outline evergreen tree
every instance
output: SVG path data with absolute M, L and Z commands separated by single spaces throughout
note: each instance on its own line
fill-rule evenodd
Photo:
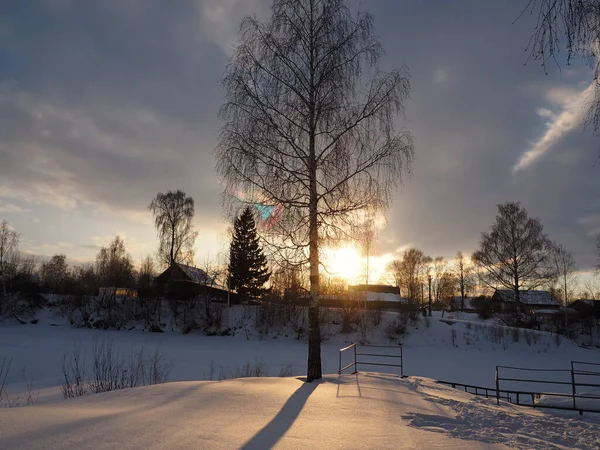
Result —
M 229 277 L 230 289 L 234 290 L 240 294 L 243 298 L 260 298 L 270 291 L 264 287 L 265 283 L 269 280 L 271 274 L 266 263 L 266 258 L 261 247 L 257 233 L 255 221 L 250 207 L 246 207 L 242 213 L 234 222 L 234 233 L 230 248 Z

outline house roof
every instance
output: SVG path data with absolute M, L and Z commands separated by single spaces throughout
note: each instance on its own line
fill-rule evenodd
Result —
M 397 294 L 399 297 L 400 291 L 399 287 L 389 285 L 363 284 L 353 285 L 348 286 L 348 291 L 353 292 L 364 292 L 366 291 L 370 293 L 378 293 L 382 294 L 386 293 L 393 294 Z
M 574 300 L 576 301 L 571 303 L 580 302 L 590 306 L 599 305 L 600 305 L 600 300 L 588 299 L 577 299 L 579 300 Z
M 210 285 L 214 284 L 214 280 L 202 269 L 179 263 L 175 263 L 185 274 L 192 281 L 199 284 Z
M 550 292 L 539 290 L 522 291 L 519 294 L 520 303 L 527 305 L 547 305 L 560 306 L 560 303 L 554 298 Z M 515 302 L 515 293 L 511 290 L 496 290 L 496 293 L 500 295 L 503 301 L 508 302 Z

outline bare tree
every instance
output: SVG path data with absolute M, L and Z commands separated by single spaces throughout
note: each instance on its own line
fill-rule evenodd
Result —
M 193 248 L 197 233 L 193 228 L 192 221 L 195 213 L 194 200 L 181 190 L 157 194 L 148 207 L 153 213 L 159 241 L 158 257 L 160 262 L 167 266 L 177 262 L 192 264 L 194 255 Z
M 403 295 L 402 293 L 404 292 L 405 286 L 403 282 L 403 268 L 401 260 L 393 260 L 388 264 L 387 269 L 388 276 L 391 278 L 394 285 L 400 289 L 400 294 Z
M 66 262 L 66 255 L 62 254 L 55 254 L 49 261 L 42 263 L 40 272 L 43 284 L 49 289 L 49 292 L 54 294 L 59 292 L 64 286 L 69 274 L 68 273 L 69 268 Z
M 565 309 L 565 328 L 567 324 L 567 308 L 569 301 L 573 294 L 573 285 L 576 281 L 576 276 L 577 266 L 572 254 L 561 245 L 557 245 L 554 249 L 552 257 L 556 272 L 558 276 L 557 279 L 563 300 Z
M 7 294 L 6 285 L 6 281 L 9 273 L 12 266 L 11 262 L 15 256 L 18 256 L 19 234 L 11 228 L 6 220 L 3 220 L 0 224 L 0 279 L 2 280 L 3 292 L 5 296 Z
M 402 260 L 395 260 L 390 264 L 390 268 L 394 273 L 394 277 L 398 286 L 402 286 L 407 297 L 415 304 L 423 300 L 422 295 L 422 287 L 427 275 L 429 266 L 432 260 L 431 257 L 427 256 L 420 250 L 412 248 L 404 252 Z
M 140 264 L 140 268 L 137 275 L 137 285 L 138 289 L 146 289 L 150 288 L 153 280 L 157 275 L 155 265 L 154 259 L 149 254 L 146 257 L 142 259 Z
M 368 285 L 369 283 L 370 267 L 370 259 L 376 237 L 376 232 L 374 220 L 370 217 L 363 220 L 359 228 L 358 235 L 362 248 L 363 255 L 365 259 L 365 284 Z
M 102 300 L 107 311 L 109 323 L 112 325 L 118 318 L 116 314 L 118 288 L 129 288 L 133 287 L 135 280 L 134 269 L 132 259 L 130 255 L 126 250 L 124 242 L 122 238 L 118 236 L 106 247 L 102 247 L 96 257 L 96 271 L 100 283 L 106 288 L 111 288 L 111 294 L 107 296 L 102 295 Z
M 596 274 L 600 274 L 600 235 L 598 235 L 596 239 L 596 246 L 598 254 L 597 265 L 596 263 L 595 270 Z
M 462 252 L 458 251 L 455 257 L 454 265 L 455 267 L 456 279 L 461 299 L 461 309 L 465 309 L 465 299 L 474 287 L 475 283 L 474 275 L 472 267 L 467 262 Z
M 593 273 L 591 278 L 583 280 L 582 286 L 583 285 L 580 293 L 580 297 L 584 299 L 589 299 L 593 300 L 600 299 L 600 288 L 597 277 L 598 277 L 597 273 Z
M 600 38 L 600 2 L 596 0 L 530 0 L 523 12 L 537 14 L 537 23 L 529 43 L 528 49 L 532 58 L 541 62 L 545 71 L 549 62 L 558 64 L 557 56 L 561 50 L 566 50 L 568 65 L 574 57 L 580 56 L 587 60 L 594 69 L 593 86 L 594 98 L 590 103 L 590 108 L 588 114 L 588 123 L 592 124 L 596 135 L 600 130 Z
M 498 213 L 489 233 L 482 233 L 480 248 L 472 256 L 473 262 L 481 268 L 482 281 L 489 286 L 500 287 L 513 291 L 516 304 L 520 303 L 520 294 L 548 283 L 556 277 L 556 271 L 552 263 L 553 244 L 543 232 L 543 228 L 539 219 L 529 217 L 527 211 L 518 203 L 507 202 L 498 206 Z
M 449 265 L 448 261 L 442 257 L 438 257 L 433 260 L 432 269 L 433 293 L 433 299 L 437 302 L 449 301 L 453 296 L 456 289 L 456 283 L 455 276 Z
M 389 206 L 394 188 L 414 157 L 410 133 L 395 130 L 395 118 L 403 113 L 403 102 L 410 91 L 407 70 L 395 70 L 386 74 L 378 69 L 382 48 L 374 33 L 372 16 L 363 12 L 353 15 L 344 0 L 274 0 L 271 19 L 265 24 L 250 16 L 242 21 L 240 42 L 226 71 L 223 82 L 226 100 L 220 113 L 224 123 L 217 155 L 217 171 L 226 182 L 229 193 L 243 192 L 247 197 L 268 207 L 280 207 L 281 214 L 270 230 L 271 243 L 281 257 L 294 258 L 296 263 L 309 263 L 311 299 L 309 314 L 308 382 L 321 378 L 320 331 L 318 314 L 319 296 L 319 247 L 328 240 L 345 237 L 351 221 L 365 210 L 384 209 Z

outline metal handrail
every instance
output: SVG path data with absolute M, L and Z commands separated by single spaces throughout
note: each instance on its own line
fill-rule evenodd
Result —
M 374 366 L 396 367 L 400 367 L 400 375 L 404 378 L 403 353 L 402 346 L 395 346 L 373 345 L 368 344 L 360 345 L 361 347 L 384 348 L 400 349 L 400 355 L 393 355 L 377 353 L 357 353 L 357 345 L 354 343 L 339 350 L 339 363 L 338 374 L 342 374 L 344 371 L 353 366 L 355 369 L 353 373 L 358 373 L 358 364 Z M 387 358 L 400 358 L 400 364 L 380 363 L 381 362 L 360 361 L 356 358 L 359 356 Z M 354 349 L 354 361 L 342 367 L 342 352 Z
M 571 372 L 571 370 L 567 369 L 545 369 L 527 368 L 523 368 L 507 366 L 495 366 L 498 368 L 510 369 L 515 370 L 535 371 L 540 372 Z
M 600 412 L 600 409 L 582 408 L 577 405 L 577 399 L 587 399 L 600 400 L 600 396 L 588 393 L 577 393 L 577 387 L 600 387 L 600 384 L 594 383 L 587 383 L 577 382 L 576 376 L 600 376 L 600 372 L 596 372 L 587 370 L 576 370 L 575 364 L 581 364 L 593 366 L 600 366 L 600 363 L 594 363 L 575 361 L 571 361 L 571 370 L 559 369 L 533 369 L 504 366 L 496 366 L 495 376 L 496 386 L 496 399 L 498 405 L 500 400 L 500 392 L 508 392 L 517 394 L 517 404 L 520 404 L 518 396 L 523 395 L 531 396 L 531 404 L 523 404 L 527 406 L 572 410 L 578 411 L 581 415 L 583 411 L 590 412 Z M 572 385 L 572 390 L 571 394 L 561 393 L 541 392 L 519 391 L 500 389 L 500 381 L 562 385 Z M 569 372 L 571 381 L 556 381 L 533 379 L 523 379 L 502 377 L 499 369 L 518 370 L 533 372 L 549 372 L 564 373 Z M 572 407 L 537 404 L 535 400 L 536 396 L 561 397 L 568 397 L 572 398 Z
M 572 364 L 580 364 L 589 365 L 600 366 L 600 363 L 585 362 L 579 361 L 572 361 Z
M 339 365 L 338 374 L 340 375 L 347 369 L 353 366 L 355 367 L 355 371 L 353 373 L 357 373 L 356 363 L 357 365 L 356 358 L 356 344 L 354 343 L 352 344 L 339 350 Z M 342 366 L 342 353 L 345 351 L 352 349 L 353 347 L 354 351 L 354 361 L 347 365 L 343 367 Z

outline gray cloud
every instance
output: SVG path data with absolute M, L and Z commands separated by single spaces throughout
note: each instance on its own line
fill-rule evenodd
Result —
M 264 17 L 268 12 L 269 1 L 215 0 L 193 1 L 78 2 L 55 0 L 27 5 L 14 1 L 0 9 L 0 203 L 33 211 L 51 203 L 59 209 L 43 208 L 45 222 L 60 223 L 47 215 L 78 212 L 97 209 L 136 218 L 147 216 L 146 206 L 157 191 L 182 188 L 196 199 L 198 223 L 216 229 L 221 216 L 219 199 L 220 185 L 214 174 L 213 152 L 218 136 L 217 112 L 221 99 L 219 83 L 242 16 L 253 12 Z M 452 257 L 457 250 L 470 251 L 476 247 L 480 234 L 493 222 L 498 202 L 521 200 L 533 215 L 541 218 L 549 234 L 574 251 L 581 265 L 589 268 L 595 259 L 594 233 L 600 230 L 598 167 L 592 167 L 597 153 L 597 138 L 583 132 L 575 119 L 562 126 L 568 106 L 579 99 L 567 96 L 592 80 L 590 70 L 580 66 L 546 75 L 536 63 L 524 64 L 527 54 L 523 52 L 535 22 L 531 16 L 512 24 L 522 9 L 522 2 L 440 1 L 420 2 L 385 0 L 361 4 L 375 14 L 375 25 L 386 50 L 384 68 L 408 65 L 413 78 L 405 126 L 414 133 L 417 153 L 412 179 L 399 190 L 385 230 L 380 233 L 381 252 L 413 244 L 432 254 Z M 44 233 L 41 227 L 31 233 Z

